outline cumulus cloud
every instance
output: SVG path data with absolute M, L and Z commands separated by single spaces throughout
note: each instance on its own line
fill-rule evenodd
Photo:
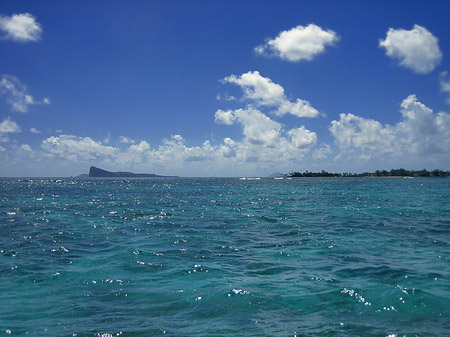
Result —
M 0 124 L 0 142 L 8 142 L 9 140 L 8 136 L 6 136 L 10 133 L 17 133 L 21 132 L 21 130 L 20 126 L 9 118 L 7 118 L 1 123 Z
M 121 143 L 121 147 L 113 147 L 88 137 L 79 137 L 68 135 L 60 135 L 47 138 L 42 142 L 40 155 L 34 152 L 35 158 L 45 157 L 75 163 L 90 165 L 94 159 L 97 164 L 115 168 L 166 174 L 186 175 L 194 173 L 198 175 L 235 175 L 266 171 L 268 173 L 278 170 L 291 170 L 306 165 L 313 165 L 331 156 L 336 158 L 334 165 L 346 164 L 342 167 L 348 169 L 349 161 L 355 166 L 370 162 L 372 166 L 387 165 L 409 165 L 413 159 L 418 166 L 424 163 L 442 163 L 442 158 L 450 159 L 450 114 L 442 112 L 436 113 L 419 101 L 415 95 L 410 95 L 402 101 L 400 108 L 400 121 L 392 125 L 383 124 L 376 120 L 362 117 L 352 114 L 341 114 L 339 119 L 331 122 L 330 131 L 334 137 L 336 145 L 335 151 L 326 143 L 317 148 L 318 138 L 316 133 L 307 129 L 303 126 L 287 129 L 255 107 L 249 107 L 231 110 L 217 110 L 215 115 L 216 121 L 228 125 L 235 125 L 242 128 L 242 136 L 239 140 L 226 137 L 220 143 L 212 144 L 210 140 L 206 140 L 200 145 L 191 145 L 180 135 L 174 135 L 162 141 L 160 145 L 152 148 L 148 142 L 142 140 L 131 143 Z M 0 130 L 19 130 L 18 126 L 3 122 Z M 31 153 L 25 147 L 21 150 Z
M 291 102 L 285 95 L 284 88 L 280 85 L 254 71 L 245 73 L 240 76 L 232 75 L 223 79 L 223 83 L 232 83 L 238 85 L 243 90 L 243 100 L 251 103 L 244 108 L 224 110 L 219 108 L 215 114 L 215 123 L 230 125 L 236 124 L 242 127 L 243 138 L 239 140 L 234 140 L 228 137 L 224 138 L 223 143 L 213 149 L 214 155 L 218 161 L 226 161 L 228 165 L 243 163 L 247 165 L 276 165 L 280 163 L 286 164 L 296 162 L 312 151 L 317 143 L 317 134 L 307 129 L 303 126 L 285 130 L 281 124 L 271 118 L 262 111 L 263 108 L 273 108 L 272 113 L 278 117 L 288 113 L 300 117 L 314 117 L 319 114 L 317 110 L 311 106 L 309 102 L 298 99 Z
M 319 115 L 319 112 L 306 100 L 297 99 L 294 101 L 290 101 L 286 96 L 284 92 L 284 88 L 280 85 L 274 82 L 269 78 L 261 76 L 258 71 L 248 72 L 241 75 L 242 76 L 231 75 L 222 79 L 226 83 L 232 83 L 240 86 L 244 93 L 244 99 L 251 101 L 257 106 L 264 107 L 273 107 L 277 109 L 273 112 L 279 116 L 290 114 L 300 117 L 315 117 Z
M 339 41 L 339 37 L 333 30 L 325 30 L 314 24 L 310 24 L 305 27 L 300 25 L 287 31 L 282 31 L 275 39 L 269 39 L 266 43 L 255 48 L 255 52 L 261 55 L 278 57 L 284 60 L 293 62 L 304 61 L 310 61 L 319 54 L 324 52 L 326 46 L 330 46 Z
M 299 127 L 301 128 L 292 129 L 287 132 L 291 139 L 291 143 L 297 148 L 307 148 L 312 146 L 316 144 L 317 138 L 317 137 L 316 133 L 308 130 L 303 126 Z
M 274 106 L 287 99 L 286 98 L 283 87 L 279 84 L 273 83 L 271 79 L 266 77 L 262 77 L 258 71 L 249 72 L 245 73 L 240 76 L 232 75 L 224 78 L 223 82 L 233 83 L 239 85 L 244 92 L 244 97 L 249 100 L 255 101 L 261 105 L 270 106 Z
M 368 151 L 375 152 L 379 151 L 386 152 L 392 152 L 394 140 L 393 133 L 390 126 L 384 126 L 380 123 L 372 119 L 368 119 L 349 113 L 348 114 L 342 113 L 339 121 L 333 120 L 330 130 L 337 142 L 340 148 L 345 151 L 350 151 L 354 148 L 359 148 L 365 152 Z
M 226 111 L 220 110 L 216 111 L 215 118 L 216 122 L 217 122 L 229 125 L 236 123 L 240 124 L 243 128 L 244 141 L 256 145 L 263 145 L 269 147 L 277 147 L 280 143 L 280 139 L 286 140 L 282 134 L 282 129 L 281 124 L 271 119 L 266 115 L 260 111 L 254 108 L 249 107 L 245 109 L 230 110 Z M 290 140 L 290 145 L 294 148 L 307 148 L 315 144 L 317 137 L 315 133 L 308 130 L 303 127 L 289 130 L 286 134 Z
M 229 76 L 223 82 L 237 84 L 244 92 L 243 99 L 250 102 L 245 108 L 217 110 L 215 114 L 216 123 L 228 125 L 236 125 L 242 128 L 242 135 L 238 140 L 227 137 L 214 144 L 208 139 L 199 145 L 191 145 L 180 135 L 174 135 L 162 141 L 160 145 L 152 147 L 144 140 L 135 140 L 125 136 L 120 136 L 116 145 L 110 146 L 110 133 L 103 141 L 91 138 L 65 134 L 57 130 L 55 135 L 44 139 L 39 149 L 34 150 L 25 146 L 5 146 L 2 156 L 12 159 L 16 158 L 17 163 L 33 156 L 34 160 L 42 163 L 50 160 L 56 165 L 66 165 L 70 163 L 71 167 L 81 167 L 95 164 L 119 170 L 135 170 L 165 174 L 184 175 L 194 172 L 199 175 L 227 175 L 250 174 L 264 170 L 288 170 L 313 151 L 317 140 L 317 134 L 302 126 L 285 130 L 283 125 L 269 117 L 261 110 L 268 107 L 276 116 L 288 113 L 303 117 L 316 115 L 317 111 L 305 101 L 299 100 L 291 101 L 286 97 L 283 87 L 262 76 L 257 72 L 250 72 L 241 76 Z M 18 79 L 5 74 L 2 78 L 2 93 L 17 111 L 26 111 L 28 104 L 37 103 L 27 92 L 26 88 Z M 10 122 L 4 122 L 2 126 L 3 130 L 21 130 L 14 128 Z M 40 133 L 36 128 L 31 128 L 30 133 Z
M 239 109 L 232 112 L 233 119 L 242 125 L 245 138 L 251 143 L 256 144 L 274 145 L 280 134 L 281 125 L 256 109 L 249 108 L 247 109 Z
M 319 148 L 313 152 L 313 156 L 312 154 L 313 159 L 318 160 L 324 159 L 328 157 L 332 152 L 331 147 L 327 144 L 326 143 L 323 147 Z
M 281 124 L 273 120 L 256 108 L 248 107 L 245 109 L 227 110 L 229 111 L 218 110 L 215 117 L 217 122 L 221 122 L 228 125 L 237 124 L 243 128 L 243 139 L 239 141 L 235 141 L 228 137 L 224 139 L 223 143 L 215 150 L 217 155 L 222 158 L 233 159 L 236 163 L 241 162 L 254 162 L 262 165 L 270 163 L 283 162 L 287 163 L 296 161 L 302 158 L 313 149 L 316 143 L 317 137 L 316 133 L 308 130 L 304 127 L 294 128 L 286 131 L 282 128 Z
M 1 76 L 0 85 L 0 97 L 5 97 L 6 101 L 11 107 L 12 111 L 23 112 L 28 112 L 28 105 L 45 104 L 50 104 L 49 98 L 46 98 L 42 101 L 36 101 L 27 91 L 27 87 L 16 77 L 9 75 L 5 74 Z
M 88 137 L 79 137 L 64 134 L 47 138 L 41 143 L 41 156 L 71 162 L 91 164 L 93 160 L 99 165 L 124 169 L 167 174 L 186 175 L 187 172 L 195 172 L 200 175 L 233 175 L 259 171 L 279 169 L 283 167 L 287 170 L 300 160 L 312 152 L 317 141 L 317 134 L 302 126 L 285 130 L 282 125 L 261 111 L 257 106 L 283 108 L 288 104 L 298 104 L 287 99 L 281 86 L 255 72 L 241 77 L 229 77 L 225 82 L 234 82 L 244 88 L 244 97 L 254 103 L 244 108 L 229 110 L 218 109 L 215 114 L 216 123 L 228 125 L 236 125 L 242 128 L 242 137 L 238 139 L 224 138 L 222 142 L 214 144 L 209 140 L 205 140 L 201 145 L 191 145 L 180 135 L 174 135 L 162 141 L 160 145 L 152 147 L 145 140 L 135 141 L 125 136 L 120 136 L 118 146 L 114 147 Z
M 87 137 L 78 137 L 71 135 L 61 135 L 49 137 L 42 142 L 40 156 L 67 162 L 91 165 L 94 160 L 99 165 L 121 169 L 130 169 L 142 171 L 169 174 L 185 175 L 189 172 L 195 172 L 200 175 L 233 175 L 259 171 L 264 169 L 273 170 L 274 166 L 283 167 L 288 171 L 288 165 L 293 165 L 313 150 L 317 138 L 316 134 L 302 127 L 284 131 L 281 125 L 255 108 L 230 110 L 234 123 L 242 127 L 244 137 L 238 141 L 227 137 L 219 144 L 213 145 L 210 140 L 206 140 L 199 146 L 188 145 L 186 140 L 180 135 L 174 135 L 168 139 L 164 139 L 159 146 L 152 148 L 149 143 L 143 140 L 133 144 L 127 143 L 122 143 L 122 147 L 107 146 L 103 143 Z
M 163 142 L 153 154 L 154 159 L 160 163 L 167 163 L 171 161 L 178 161 L 179 164 L 184 165 L 191 163 L 201 162 L 202 163 L 207 160 L 214 160 L 215 156 L 215 149 L 211 144 L 209 140 L 204 141 L 202 145 L 190 147 L 185 144 L 185 139 L 180 135 L 174 135 L 169 139 L 165 139 Z
M 433 71 L 440 62 L 442 57 L 442 53 L 438 45 L 438 39 L 424 27 L 418 25 L 414 25 L 413 29 L 409 30 L 389 28 L 385 39 L 379 41 L 379 46 L 386 49 L 386 55 L 392 58 L 399 60 L 400 65 L 408 68 L 419 74 L 425 74 Z
M 133 140 L 133 144 L 129 142 L 125 144 L 132 144 L 124 152 L 123 150 L 119 152 L 118 148 L 116 155 L 112 159 L 117 163 L 125 167 L 135 166 L 149 161 L 150 150 L 150 146 L 148 142 L 142 141 L 135 145 Z
M 21 132 L 21 130 L 18 124 L 10 119 L 8 119 L 10 118 L 6 119 L 1 123 L 0 124 L 0 132 L 5 133 L 10 133 Z
M 229 110 L 225 111 L 220 109 L 216 111 L 215 116 L 215 122 L 220 124 L 231 125 L 234 123 L 235 119 L 235 115 L 233 111 L 231 110 Z
M 441 91 L 445 93 L 447 97 L 446 96 L 446 100 L 447 104 L 450 104 L 450 78 L 448 75 L 447 71 L 443 71 L 445 72 L 441 72 L 440 77 L 440 81 Z
M 114 156 L 118 151 L 118 149 L 110 146 L 106 146 L 101 143 L 96 141 L 89 137 L 78 137 L 71 135 L 64 135 L 52 136 L 42 141 L 41 147 L 45 151 L 47 156 L 53 158 L 59 158 L 76 162 L 80 160 L 91 160 L 109 156 Z
M 30 132 L 34 134 L 38 134 L 43 133 L 41 131 L 35 128 L 30 128 Z
M 442 112 L 434 114 L 432 110 L 417 100 L 416 95 L 409 95 L 401 104 L 401 112 L 402 118 L 400 122 L 394 125 L 384 125 L 374 119 L 368 119 L 351 114 L 341 114 L 339 120 L 332 121 L 330 129 L 343 155 L 354 156 L 364 159 L 383 158 L 405 158 L 409 156 L 423 159 L 429 155 L 450 153 L 450 114 Z
M 0 30 L 4 33 L 0 38 L 8 39 L 20 42 L 31 42 L 39 40 L 41 38 L 42 30 L 41 25 L 37 22 L 35 17 L 27 12 L 23 14 L 15 14 L 11 16 L 0 16 Z

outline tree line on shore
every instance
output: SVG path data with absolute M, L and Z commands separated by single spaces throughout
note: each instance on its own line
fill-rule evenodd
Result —
M 425 169 L 416 171 L 417 170 L 407 170 L 403 168 L 398 169 L 391 169 L 390 171 L 384 170 L 377 170 L 374 172 L 352 173 L 344 172 L 346 173 L 331 173 L 324 170 L 320 172 L 312 172 L 306 171 L 302 173 L 294 171 L 289 173 L 287 177 L 450 177 L 450 171 L 445 171 L 437 169 L 430 171 Z

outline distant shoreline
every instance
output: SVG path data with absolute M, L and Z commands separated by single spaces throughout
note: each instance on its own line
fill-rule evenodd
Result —
M 391 169 L 390 171 L 382 170 L 377 170 L 374 172 L 352 173 L 331 173 L 323 170 L 319 172 L 312 172 L 306 171 L 302 173 L 294 171 L 287 174 L 278 173 L 275 175 L 258 177 L 258 178 L 271 179 L 296 178 L 344 178 L 348 177 L 355 178 L 409 178 L 419 177 L 430 178 L 446 178 L 450 177 L 450 171 L 445 171 L 437 169 L 432 171 L 424 170 L 417 171 L 413 170 L 397 169 Z M 22 176 L 10 177 L 4 176 L 0 178 L 7 178 L 27 180 L 28 179 L 64 179 L 69 178 L 76 179 L 99 178 L 150 178 L 234 178 L 241 178 L 246 176 L 240 175 L 241 176 L 203 177 L 199 176 L 195 177 L 169 176 L 150 174 L 137 174 L 129 172 L 112 172 L 99 169 L 94 167 L 94 172 L 89 172 L 92 174 L 83 174 L 76 176 L 49 176 L 45 177 L 41 176 Z M 251 176 L 255 178 L 258 176 Z
M 402 168 L 400 169 L 391 169 L 390 171 L 382 170 L 377 170 L 374 172 L 352 173 L 331 173 L 323 170 L 320 172 L 312 172 L 306 171 L 302 173 L 300 172 L 292 172 L 287 175 L 287 177 L 381 177 L 385 178 L 420 177 L 450 177 L 450 171 L 445 171 L 437 169 L 430 171 L 425 169 L 416 171 L 417 170 L 407 170 Z

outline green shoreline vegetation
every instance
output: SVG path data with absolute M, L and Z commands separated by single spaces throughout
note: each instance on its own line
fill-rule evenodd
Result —
M 425 169 L 416 171 L 414 170 L 407 170 L 403 168 L 398 169 L 391 169 L 390 171 L 382 170 L 377 170 L 374 172 L 352 173 L 344 172 L 346 173 L 331 173 L 324 170 L 320 172 L 313 172 L 305 171 L 304 173 L 293 171 L 295 172 L 291 172 L 286 176 L 291 177 L 450 177 L 450 171 L 445 171 L 437 169 L 430 171 Z

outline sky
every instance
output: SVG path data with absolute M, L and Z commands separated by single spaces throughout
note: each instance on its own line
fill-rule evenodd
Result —
M 0 176 L 30 177 L 39 176 L 64 177 L 87 173 L 91 165 L 108 170 L 186 176 L 258 176 L 295 171 L 361 172 L 395 168 L 450 170 L 450 1 L 359 1 L 289 1 L 285 0 L 199 1 L 127 1 L 3 0 L 0 5 Z

